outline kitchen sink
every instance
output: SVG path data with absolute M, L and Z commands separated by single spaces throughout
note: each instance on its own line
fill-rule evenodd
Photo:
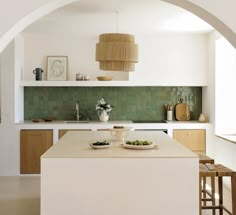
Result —
M 164 120 L 132 120 L 133 123 L 166 123 L 166 121 Z
M 87 120 L 81 120 L 79 121 L 75 120 L 71 120 L 69 121 L 63 121 L 66 123 L 89 123 L 89 121 Z

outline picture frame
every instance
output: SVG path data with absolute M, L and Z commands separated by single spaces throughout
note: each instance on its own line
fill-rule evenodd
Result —
M 59 81 L 63 81 L 67 80 L 68 66 L 68 57 L 66 56 L 47 56 L 47 80 Z

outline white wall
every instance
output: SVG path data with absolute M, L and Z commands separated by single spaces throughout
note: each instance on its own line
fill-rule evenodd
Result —
M 215 123 L 215 44 L 216 32 L 212 32 L 208 37 L 208 70 L 207 68 L 208 72 L 206 74 L 207 77 L 206 77 L 208 85 L 206 85 L 208 86 L 203 88 L 202 97 L 203 102 L 202 105 L 202 109 L 203 113 L 207 114 L 210 122 L 214 125 Z
M 1 74 L 2 72 L 1 80 L 1 84 L 2 88 L 1 93 L 2 103 L 1 108 L 2 114 L 0 132 L 0 175 L 15 175 L 19 174 L 19 134 L 15 128 L 15 91 L 15 79 L 14 75 L 15 69 L 15 46 L 14 42 L 11 42 L 4 51 L 1 56 Z
M 1 77 L 2 73 L 1 70 L 2 72 L 1 66 L 2 62 L 1 64 L 1 53 L 0 56 L 0 125 L 1 123 L 1 102 L 2 104 L 1 99 L 1 88 L 2 90 L 1 81 Z
M 1 4 L 0 11 L 0 52 L 2 52 L 9 42 L 13 40 L 15 36 L 19 33 L 26 27 L 31 24 L 36 20 L 41 17 L 62 6 L 76 1 L 78 0 L 33 0 L 35 1 L 24 0 L 20 1 L 16 0 L 11 0 L 9 1 L 5 1 L 4 4 Z
M 195 85 L 199 84 L 199 86 L 206 84 L 207 62 L 207 44 L 208 40 L 206 35 L 202 34 L 195 34 L 162 33 L 151 36 L 142 37 L 136 36 L 136 42 L 139 46 L 139 61 L 135 66 L 136 68 L 134 72 L 127 73 L 123 72 L 117 72 L 114 76 L 114 72 L 106 72 L 115 79 L 127 80 L 129 74 L 129 80 L 139 81 L 144 80 L 156 81 L 165 85 L 176 85 L 177 81 L 182 80 L 184 86 L 186 82 Z M 42 67 L 46 71 L 46 56 L 57 55 L 68 56 L 69 66 L 69 71 L 68 80 L 75 80 L 75 74 L 79 72 L 89 75 L 94 81 L 98 75 L 105 73 L 98 70 L 99 68 L 98 62 L 95 61 L 95 48 L 99 38 L 89 39 L 82 39 L 78 37 L 63 37 L 43 36 L 27 35 L 24 37 L 25 47 L 25 67 L 24 80 L 34 80 L 35 78 L 32 72 L 36 67 Z M 46 81 L 46 73 L 45 71 L 43 77 Z
M 20 80 L 22 80 L 23 73 L 24 69 L 24 38 L 19 35 L 15 38 L 14 42 L 15 48 L 14 59 L 15 57 L 15 64 L 14 73 L 15 71 L 14 84 L 15 87 L 14 92 L 15 96 L 14 96 L 15 112 L 14 110 L 15 116 L 14 121 L 17 122 L 22 121 L 24 118 L 24 88 L 19 86 Z
M 154 80 L 163 85 L 170 85 L 175 86 L 176 83 L 182 83 L 183 87 L 186 83 L 195 85 L 199 84 L 199 86 L 206 85 L 207 64 L 208 60 L 207 53 L 207 44 L 208 40 L 206 35 L 202 34 L 193 34 L 163 33 L 150 36 L 141 37 L 137 37 L 137 42 L 139 45 L 139 62 L 136 66 L 136 70 L 134 73 L 130 73 L 130 80 L 148 80 L 152 81 Z
M 227 25 L 236 32 L 236 23 L 235 14 L 236 2 L 235 0 L 219 1 L 214 1 L 196 0 L 187 0 L 203 8 L 207 11 L 208 11 L 216 17 L 220 19 L 221 21 Z M 174 0 L 177 1 L 181 1 L 179 0 Z
M 25 46 L 24 45 L 25 63 L 24 80 L 35 80 L 35 76 L 32 71 L 37 67 L 43 68 L 43 79 L 46 80 L 47 56 L 68 56 L 68 80 L 75 80 L 76 75 L 74 74 L 79 73 L 89 75 L 91 80 L 96 80 L 96 76 L 102 76 L 107 74 L 113 77 L 113 80 L 117 80 L 121 79 L 128 80 L 128 73 L 124 72 L 104 72 L 99 70 L 99 64 L 95 60 L 95 48 L 99 38 L 81 38 L 77 37 L 47 36 L 47 32 L 46 35 L 28 35 L 24 36 L 24 40 Z

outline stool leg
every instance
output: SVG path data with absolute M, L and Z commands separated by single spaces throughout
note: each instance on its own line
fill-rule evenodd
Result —
M 231 189 L 232 191 L 231 190 L 232 194 L 232 215 L 236 215 L 236 177 L 235 173 L 232 177 L 231 175 Z
M 211 193 L 212 197 L 211 195 L 212 201 L 212 206 L 215 206 L 215 177 L 211 176 Z M 213 215 L 215 215 L 215 208 L 212 208 Z
M 223 180 L 222 176 L 219 176 L 218 179 L 218 183 L 219 197 L 219 208 L 220 206 L 219 210 L 219 214 L 222 215 L 223 215 L 223 188 L 222 183 L 223 185 Z
M 202 186 L 201 181 L 202 183 L 202 178 L 203 177 L 199 176 L 199 215 L 202 215 Z
M 203 177 L 203 181 L 202 179 L 203 183 L 202 187 L 204 187 L 202 189 L 203 193 L 203 197 L 205 200 L 207 196 L 206 191 L 206 177 Z M 204 201 L 203 203 L 205 207 L 207 202 L 207 201 Z

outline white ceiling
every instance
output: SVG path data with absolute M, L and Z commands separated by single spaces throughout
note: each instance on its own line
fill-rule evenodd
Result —
M 113 32 L 128 33 L 136 35 L 144 35 L 148 34 L 152 35 L 156 33 L 165 32 L 207 33 L 213 30 L 212 27 L 202 20 L 189 12 L 173 5 L 157 0 L 80 0 L 78 2 L 68 5 L 57 10 L 40 19 L 24 30 L 23 34 L 37 34 L 70 35 L 92 37 L 94 37 L 102 33 L 111 33 Z

